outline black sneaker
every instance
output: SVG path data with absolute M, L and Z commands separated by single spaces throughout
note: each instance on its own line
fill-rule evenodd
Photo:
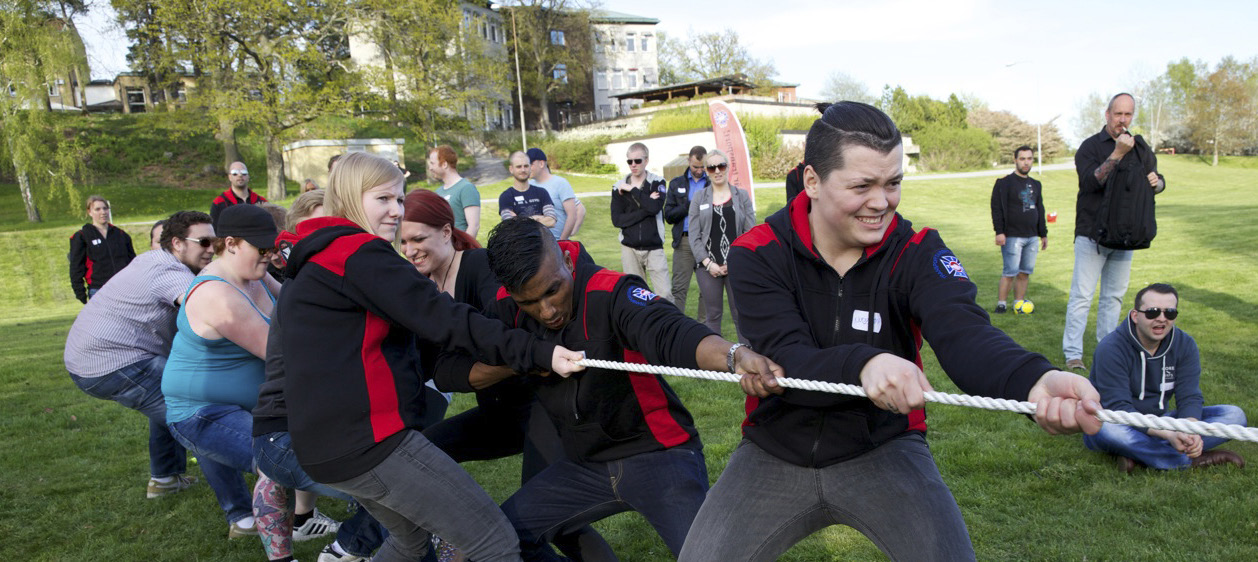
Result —
M 999 314 L 1003 314 L 1007 312 L 1007 304 L 997 304 L 994 310 L 995 313 Z

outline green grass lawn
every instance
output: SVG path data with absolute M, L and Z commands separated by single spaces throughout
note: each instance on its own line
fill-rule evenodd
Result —
M 16 190 L 5 186 L 0 200 L 0 329 L 4 361 L 0 362 L 0 440 L 0 527 L 6 530 L 0 553 L 37 560 L 261 560 L 257 540 L 227 542 L 222 514 L 204 483 L 167 499 L 145 500 L 142 489 L 146 476 L 146 425 L 140 416 L 113 403 L 89 398 L 71 384 L 60 361 L 65 335 L 78 309 L 66 279 L 66 239 L 85 220 L 68 215 L 46 225 L 24 226 Z M 1118 473 L 1109 457 L 1085 451 L 1078 436 L 1049 437 L 1022 416 L 939 405 L 930 407 L 930 442 L 939 467 L 960 505 L 980 560 L 1258 560 L 1258 514 L 1250 497 L 1258 481 L 1258 469 L 1221 468 L 1170 473 L 1139 471 L 1131 478 Z M 1228 402 L 1258 413 L 1258 392 L 1251 382 L 1258 369 L 1258 294 L 1251 285 L 1258 274 L 1258 249 L 1249 241 L 1258 231 L 1251 223 L 1258 214 L 1258 169 L 1246 160 L 1211 168 L 1194 157 L 1161 158 L 1169 189 L 1158 198 L 1159 236 L 1151 249 L 1136 253 L 1126 305 L 1139 287 L 1159 280 L 1176 284 L 1181 294 L 1179 325 L 1195 337 L 1202 351 L 1203 389 L 1208 403 Z M 988 206 L 992 178 L 911 181 L 905 184 L 901 212 L 917 226 L 937 227 L 979 286 L 980 304 L 991 310 L 1001 263 L 992 239 Z M 1059 219 L 1050 226 L 1049 250 L 1040 254 L 1029 292 L 1037 306 L 1034 316 L 1001 315 L 993 320 L 1019 342 L 1061 364 L 1060 341 L 1072 264 L 1075 175 L 1067 171 L 1045 174 L 1045 204 Z M 710 476 L 714 482 L 739 438 L 743 399 L 736 385 L 686 379 L 670 380 L 694 414 L 705 444 Z M 872 542 L 848 528 L 832 527 L 798 544 L 783 560 L 882 560 Z M 118 223 L 147 222 L 179 206 L 207 208 L 212 193 L 152 193 L 134 188 L 111 194 Z M 667 550 L 640 516 L 625 513 L 596 525 L 625 561 L 667 559 Z M 605 198 L 589 197 L 586 223 L 578 237 L 600 264 L 618 269 L 619 253 Z M 506 499 L 517 485 L 519 461 L 509 459 L 465 465 L 497 501 Z M 927 348 L 924 352 L 926 373 L 938 390 L 956 392 Z M 781 189 L 765 189 L 756 194 L 762 216 L 783 205 Z M 606 191 L 609 180 L 573 177 L 578 192 Z M 312 561 L 326 540 L 298 545 L 298 558 Z M 1242 442 L 1229 447 L 1258 462 L 1258 446 Z M 496 221 L 496 205 L 486 205 L 481 240 Z M 338 517 L 346 514 L 342 503 L 323 499 L 321 508 Z M 475 401 L 460 395 L 451 411 L 462 411 Z M 139 247 L 148 228 L 128 227 Z M 1090 329 L 1084 340 L 1086 359 L 1096 344 Z M 692 286 L 689 313 L 694 313 L 697 290 Z M 497 195 L 492 186 L 482 186 L 482 197 Z M 725 334 L 734 333 L 726 314 Z

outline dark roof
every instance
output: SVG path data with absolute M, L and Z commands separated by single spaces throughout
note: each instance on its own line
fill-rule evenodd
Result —
M 733 93 L 739 93 L 744 90 L 754 89 L 757 85 L 752 82 L 743 74 L 734 74 L 714 78 L 624 93 L 611 96 L 618 99 L 641 99 L 645 101 L 665 100 L 677 97 L 692 97 L 699 94 L 729 91 Z
M 611 23 L 634 24 L 658 24 L 660 20 L 656 19 L 619 12 L 607 10 L 594 10 L 590 16 L 591 23 Z

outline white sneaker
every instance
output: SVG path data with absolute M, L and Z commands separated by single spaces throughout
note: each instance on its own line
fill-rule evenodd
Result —
M 339 528 L 339 522 L 323 514 L 316 507 L 312 517 L 299 527 L 294 527 L 292 535 L 293 540 L 297 542 L 305 541 L 336 533 Z
M 334 549 L 332 543 L 323 548 L 319 555 L 317 562 L 363 562 L 368 560 L 368 558 L 350 554 L 341 554 Z

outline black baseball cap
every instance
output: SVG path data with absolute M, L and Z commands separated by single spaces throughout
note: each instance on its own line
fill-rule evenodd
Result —
M 547 161 L 547 157 L 545 153 L 539 148 L 533 147 L 535 148 L 530 148 L 526 151 L 526 155 L 529 157 L 530 161 Z
M 263 209 L 251 204 L 237 204 L 224 209 L 220 215 L 215 231 L 216 236 L 221 238 L 230 236 L 243 239 L 259 249 L 275 248 L 275 241 L 279 233 L 278 229 L 270 213 Z

